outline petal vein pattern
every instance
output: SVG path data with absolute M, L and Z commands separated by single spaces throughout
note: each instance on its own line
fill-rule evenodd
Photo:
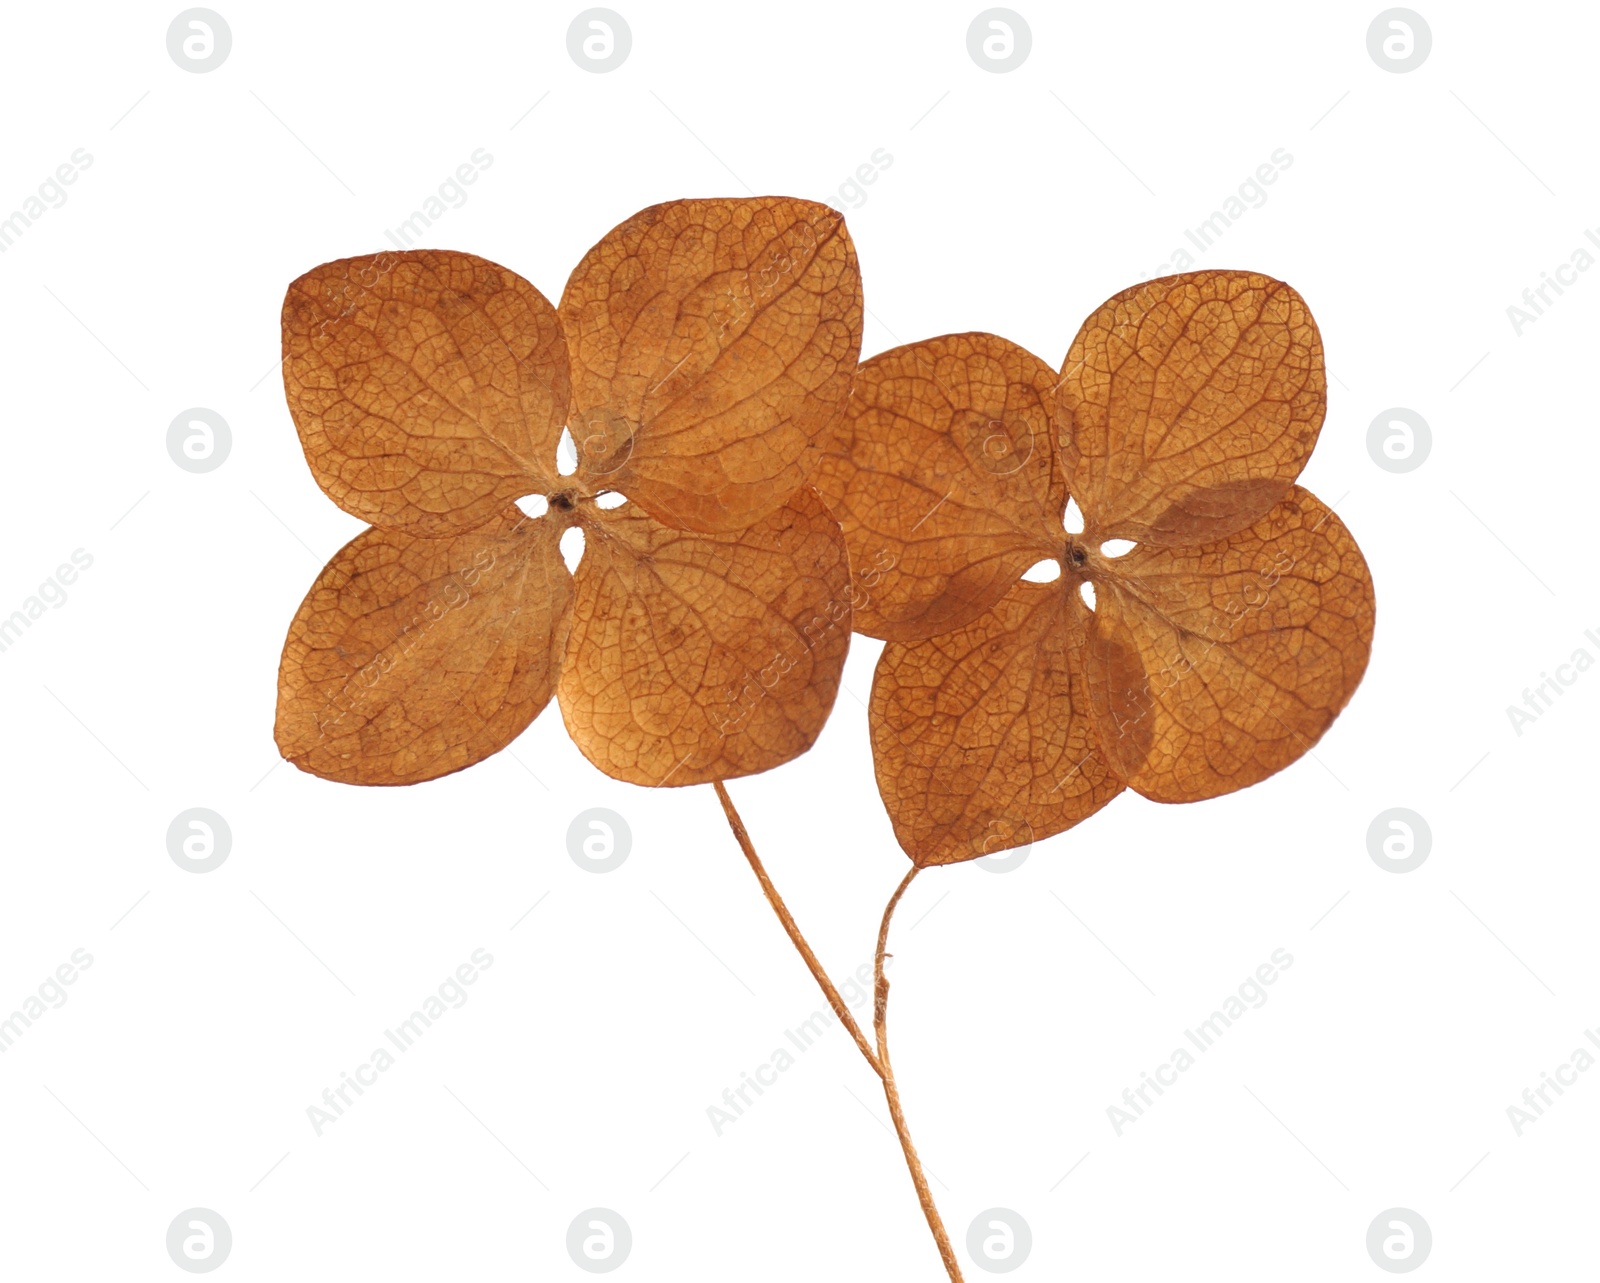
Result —
M 858 605 L 857 630 L 893 641 L 932 636 L 970 621 L 995 604 L 1026 568 L 1042 558 L 1062 555 L 1060 518 L 1066 499 L 1054 453 L 1050 416 L 1055 376 L 1043 362 L 1003 338 L 977 333 L 945 336 L 885 352 L 862 364 L 835 447 L 820 461 L 815 482 L 840 520 L 866 596 Z
M 1193 550 L 1139 547 L 1118 563 L 1117 575 L 1105 577 L 1085 650 L 1096 732 L 1111 765 L 1139 792 L 1157 801 L 1194 801 L 1247 787 L 1307 753 L 1347 702 L 1365 671 L 1373 636 L 1375 605 L 1370 573 L 1352 537 L 1339 519 L 1309 492 L 1295 486 L 1287 499 L 1245 531 Z
M 567 351 L 554 307 L 532 286 L 507 269 L 472 255 L 443 251 L 410 251 L 326 263 L 291 284 L 283 306 L 284 377 L 286 396 L 314 476 L 331 498 L 348 512 L 375 525 L 435 536 L 475 529 L 524 494 L 555 488 L 555 448 L 568 410 Z
M 599 769 L 615 778 L 648 786 L 685 785 L 755 773 L 781 764 L 810 748 L 832 708 L 849 642 L 852 589 L 842 534 L 814 492 L 806 488 L 768 518 L 735 535 L 700 534 L 666 526 L 633 505 L 597 514 L 577 576 L 574 621 L 558 697 L 570 736 Z
M 801 200 L 765 197 L 745 200 L 682 201 L 647 209 L 614 230 L 587 254 L 568 282 L 559 307 L 572 349 L 573 429 L 583 479 L 624 492 L 664 524 L 705 533 L 741 530 L 777 510 L 804 484 L 813 454 L 842 416 L 860 347 L 863 313 L 859 267 L 841 216 L 825 206 Z
M 478 531 L 436 540 L 371 527 L 334 556 L 313 585 L 290 626 L 280 668 L 276 739 L 284 756 L 305 771 L 337 781 L 364 784 L 411 784 L 460 770 L 503 748 L 525 729 L 553 694 L 570 618 L 571 582 L 560 557 L 553 523 L 526 518 L 513 509 Z
M 1118 537 L 1167 546 L 1209 542 L 1245 528 L 1283 498 L 1315 445 L 1327 403 L 1321 339 L 1308 308 L 1292 287 L 1268 277 L 1240 272 L 1202 272 L 1144 283 L 1110 299 L 1084 323 L 1064 362 L 1057 411 L 1068 485 L 1100 538 Z
M 969 860 L 1066 830 L 1104 805 L 1124 787 L 1101 757 L 1091 727 L 1087 693 L 1073 653 L 1083 631 L 1075 599 L 1055 584 L 1018 583 L 994 608 L 966 626 L 928 640 L 886 644 L 876 672 L 870 710 L 877 781 L 901 845 L 918 865 Z

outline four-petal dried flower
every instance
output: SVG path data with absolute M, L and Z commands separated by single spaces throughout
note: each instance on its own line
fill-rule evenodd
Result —
M 806 480 L 846 405 L 863 329 L 859 266 L 841 216 L 821 205 L 786 198 L 675 201 L 642 211 L 601 239 L 572 273 L 558 308 L 509 269 L 449 250 L 388 253 L 325 264 L 291 284 L 283 308 L 285 392 L 315 478 L 336 504 L 372 524 L 325 567 L 291 623 L 280 669 L 276 738 L 284 756 L 309 773 L 352 784 L 409 784 L 461 770 L 508 745 L 556 694 L 570 736 L 601 771 L 630 783 L 684 785 L 767 770 L 805 751 L 820 732 L 836 693 L 850 633 L 848 564 L 840 530 Z M 586 550 L 570 575 L 558 545 L 570 528 L 583 531 Z M 579 460 L 571 476 L 556 465 L 563 428 L 569 429 Z M 543 515 L 523 515 L 518 499 L 546 496 Z
M 1112 297 L 1084 323 L 1057 377 L 1037 357 L 992 334 L 951 335 L 901 347 L 864 362 L 835 448 L 817 471 L 817 485 L 842 523 L 857 581 L 856 628 L 887 640 L 874 680 L 869 716 L 877 781 L 900 843 L 918 866 L 967 860 L 1060 832 L 1090 815 L 1126 787 L 1163 802 L 1199 801 L 1251 785 L 1300 758 L 1344 707 L 1366 669 L 1375 608 L 1369 571 L 1352 537 L 1332 511 L 1295 483 L 1321 427 L 1327 396 L 1320 338 L 1305 302 L 1286 284 L 1258 274 L 1212 270 L 1151 281 Z M 1062 522 L 1069 493 L 1083 513 L 1082 533 L 1069 533 Z M 1021 577 L 1039 561 L 1058 563 L 1053 583 Z

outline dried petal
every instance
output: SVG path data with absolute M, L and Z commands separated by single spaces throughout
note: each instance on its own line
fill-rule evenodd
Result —
M 917 865 L 960 862 L 1044 838 L 1069 828 L 1103 806 L 1124 787 L 1101 757 L 1091 729 L 1086 688 L 1075 665 L 1084 622 L 1064 582 L 1041 584 L 1021 581 L 992 609 L 964 627 L 928 640 L 886 644 L 876 671 L 870 703 L 870 721 L 877 782 L 900 844 Z
M 595 513 L 586 526 L 586 549 L 576 574 L 576 601 L 559 699 L 569 733 L 591 762 L 611 777 L 642 785 L 685 785 L 755 773 L 780 765 L 810 748 L 832 708 L 849 642 L 851 586 L 843 535 L 815 493 L 807 487 L 771 516 L 735 535 L 697 534 L 665 526 L 634 504 Z
M 843 411 L 861 345 L 862 301 L 859 267 L 841 215 L 821 204 L 786 197 L 675 201 L 646 209 L 609 233 L 585 256 L 567 283 L 559 309 L 572 353 L 573 432 L 585 485 L 622 491 L 665 525 L 705 532 L 738 531 L 779 509 L 805 482 L 813 444 L 833 428 Z
M 291 283 L 282 309 L 286 397 L 315 479 L 338 505 L 364 521 L 421 535 L 444 535 L 479 527 L 524 494 L 550 491 L 556 484 L 556 448 L 568 406 L 568 359 L 555 309 L 532 285 L 507 269 L 471 254 L 426 250 L 372 255 L 324 264 Z
M 1097 735 L 1109 763 L 1135 790 L 1156 801 L 1185 802 L 1217 796 L 1255 783 L 1294 762 L 1313 745 L 1348 701 L 1366 668 L 1373 633 L 1374 599 L 1370 576 L 1357 544 L 1337 517 L 1311 493 L 1295 486 L 1289 497 L 1247 530 L 1197 549 L 1157 549 L 1142 544 L 1097 581 L 1097 603 L 1084 654 Z
M 528 726 L 552 696 L 569 620 L 572 584 L 559 553 L 555 523 L 525 518 L 513 508 L 478 531 L 435 540 L 371 527 L 335 555 L 318 577 L 291 624 L 280 667 L 276 738 L 283 756 L 313 774 L 348 784 L 408 784 L 436 778 L 475 763 L 505 747 Z
M 1054 457 L 1050 416 L 1056 375 L 1040 360 L 1011 342 L 993 335 L 970 333 L 932 339 L 885 352 L 861 365 L 837 443 L 819 464 L 814 482 L 842 523 L 862 597 L 856 603 L 856 630 L 889 640 L 911 640 L 940 634 L 970 622 L 999 601 L 1029 565 L 1064 551 L 1060 517 L 1067 498 Z
M 1148 282 L 1112 297 L 1084 322 L 1065 359 L 1057 412 L 1068 484 L 1099 539 L 1122 538 L 1167 546 L 1207 543 L 1246 528 L 1284 498 L 1316 442 L 1327 402 L 1321 340 L 1307 305 L 1290 286 L 1260 274 L 1208 270 Z

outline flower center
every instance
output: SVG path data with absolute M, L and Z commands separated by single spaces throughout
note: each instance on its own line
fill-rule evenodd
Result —
M 1092 612 L 1096 609 L 1096 596 L 1094 583 L 1095 573 L 1102 567 L 1091 562 L 1088 549 L 1080 544 L 1075 536 L 1069 536 L 1066 542 L 1063 563 L 1067 571 L 1066 578 L 1070 585 L 1075 585 L 1078 594 L 1086 608 Z

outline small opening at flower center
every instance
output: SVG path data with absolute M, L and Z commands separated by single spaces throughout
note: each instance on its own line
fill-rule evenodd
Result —
M 575 574 L 583 557 L 586 543 L 584 530 L 579 527 L 572 527 L 563 532 L 559 541 L 559 550 L 569 572 Z
M 1085 528 L 1085 518 L 1075 499 L 1069 496 L 1067 504 L 1063 514 L 1063 527 L 1068 534 L 1082 534 Z
M 557 475 L 570 476 L 576 472 L 578 464 L 577 447 L 569 428 L 563 427 L 557 446 Z

